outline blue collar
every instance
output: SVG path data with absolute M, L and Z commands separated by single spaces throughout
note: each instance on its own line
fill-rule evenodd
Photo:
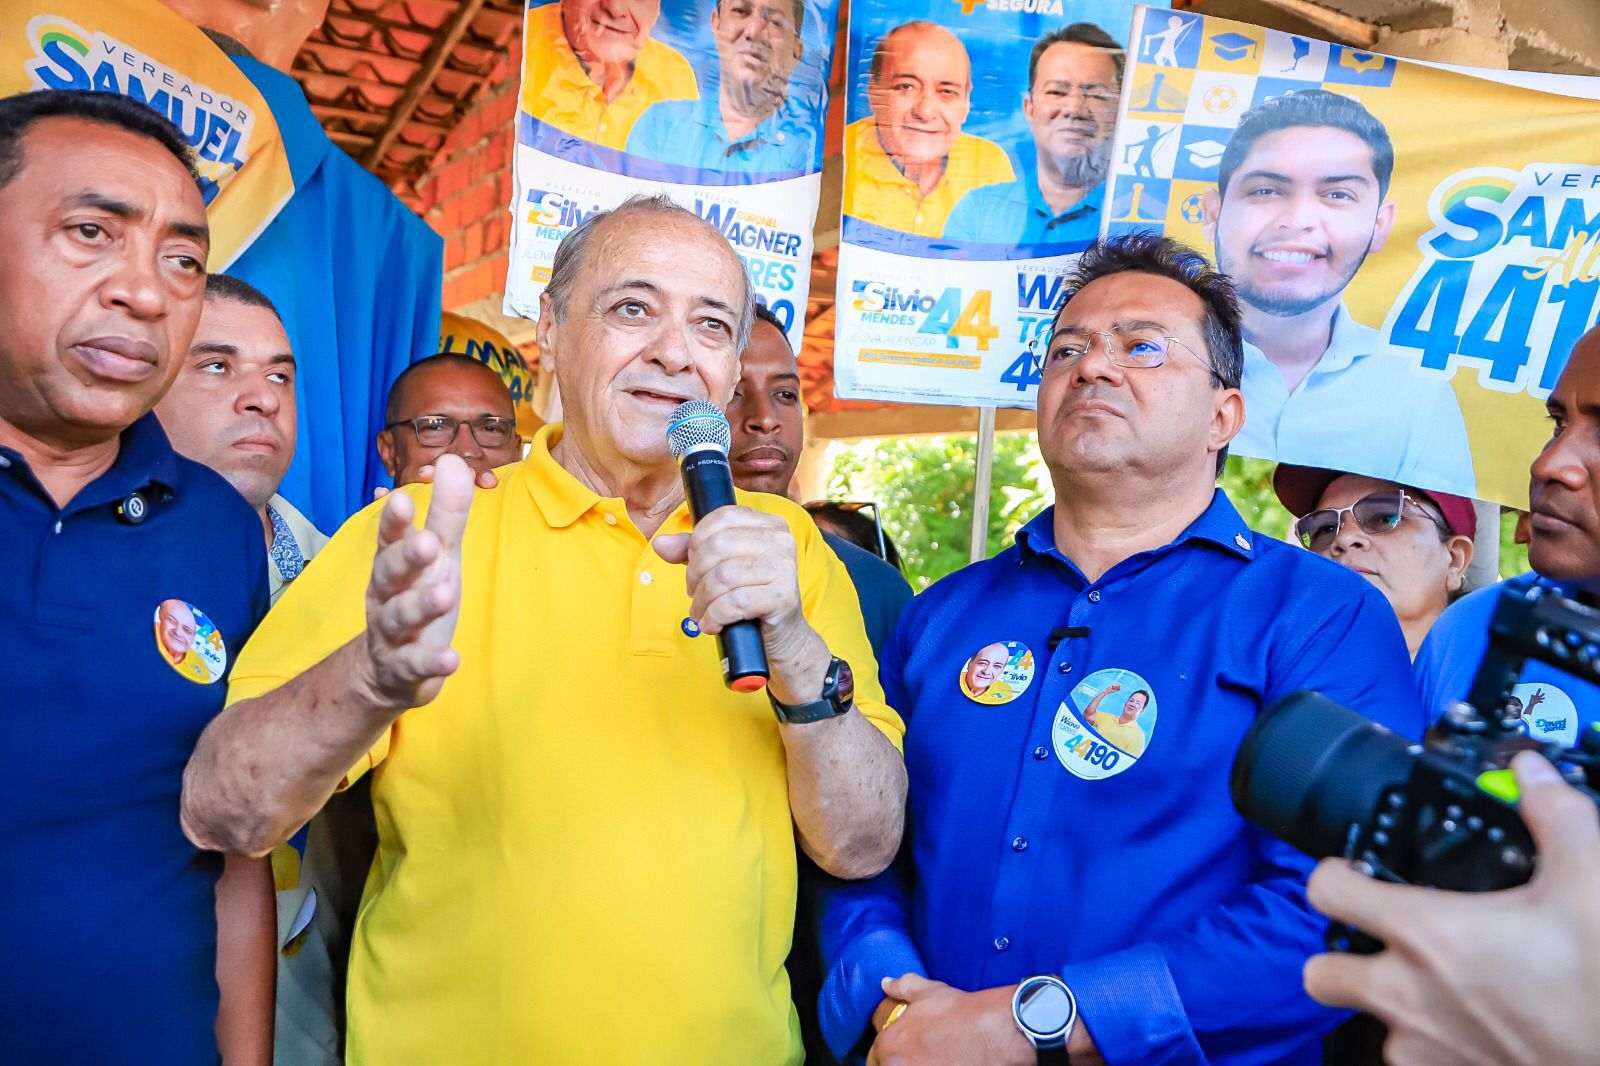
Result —
M 729 135 L 721 115 L 719 96 L 713 93 L 700 99 L 695 118 L 697 122 L 713 134 L 726 151 L 740 151 L 772 144 L 786 148 L 791 137 L 799 135 L 794 131 L 806 120 L 796 114 L 796 107 L 792 97 L 786 97 L 783 104 L 741 139 L 735 142 Z M 781 142 L 777 138 L 781 135 L 785 138 Z
M 118 453 L 110 468 L 77 494 L 65 508 L 64 512 L 75 512 L 113 502 L 119 502 L 132 492 L 154 487 L 167 499 L 178 490 L 180 478 L 179 459 L 154 413 L 147 413 L 123 431 L 119 439 Z M 26 462 L 18 452 L 0 447 L 0 453 L 12 462 L 26 468 Z M 37 476 L 29 468 L 30 480 L 37 481 Z
M 1220 487 L 1214 493 L 1211 503 L 1194 521 L 1169 544 L 1141 555 L 1161 555 L 1194 541 L 1202 541 L 1248 561 L 1256 557 L 1254 540 L 1258 535 L 1247 526 Z M 1056 547 L 1053 539 L 1053 506 L 1042 512 L 1018 530 L 1016 538 L 1023 559 L 1049 557 L 1068 564 L 1076 571 L 1076 564 Z M 1120 564 L 1110 572 L 1114 573 L 1124 564 Z
M 1050 226 L 1078 219 L 1087 214 L 1100 212 L 1104 200 L 1106 183 L 1102 181 L 1091 188 L 1078 203 L 1059 215 L 1054 213 L 1043 197 L 1039 188 L 1035 164 L 1023 178 L 1027 194 L 1029 211 L 1045 220 Z

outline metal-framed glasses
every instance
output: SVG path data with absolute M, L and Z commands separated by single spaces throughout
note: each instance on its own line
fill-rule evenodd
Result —
M 430 448 L 441 448 L 451 446 L 462 425 L 468 426 L 472 437 L 481 448 L 501 448 L 510 443 L 515 433 L 515 419 L 501 416 L 482 416 L 467 421 L 444 415 L 424 415 L 409 419 L 397 420 L 386 425 L 385 429 L 393 430 L 401 426 L 410 426 L 420 446 Z
M 1098 331 L 1089 333 L 1073 332 L 1058 333 L 1050 340 L 1040 368 L 1046 373 L 1067 368 L 1089 353 L 1097 339 L 1103 338 L 1106 355 L 1117 366 L 1130 369 L 1152 369 L 1163 365 L 1174 348 L 1181 349 L 1202 363 L 1219 383 L 1222 379 L 1212 363 L 1178 338 L 1145 332 Z
M 1371 535 L 1383 535 L 1394 531 L 1402 521 L 1407 505 L 1446 532 L 1449 531 L 1438 518 L 1403 490 L 1371 493 L 1344 508 L 1316 510 L 1295 522 L 1294 530 L 1303 545 L 1310 550 L 1321 553 L 1332 547 L 1338 537 L 1345 515 L 1349 514 L 1360 529 Z

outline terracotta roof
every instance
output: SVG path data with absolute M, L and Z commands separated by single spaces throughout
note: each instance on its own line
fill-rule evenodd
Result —
M 475 102 L 488 77 L 520 34 L 523 7 L 514 0 L 331 0 L 326 18 L 299 50 L 292 71 L 331 139 L 384 181 L 403 199 L 416 207 L 415 182 L 424 175 L 443 142 Z

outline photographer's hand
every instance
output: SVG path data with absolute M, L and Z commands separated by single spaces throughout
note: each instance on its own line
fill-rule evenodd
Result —
M 1320 955 L 1305 967 L 1305 989 L 1319 1002 L 1369 1011 L 1390 1026 L 1384 1059 L 1393 1066 L 1452 1063 L 1563 1066 L 1600 1060 L 1589 1017 L 1600 994 L 1600 820 L 1593 800 L 1566 785 L 1544 757 L 1525 751 L 1513 761 L 1521 795 L 1520 808 L 1539 848 L 1537 873 L 1527 885 L 1496 893 L 1468 894 L 1377 882 L 1360 875 L 1342 860 L 1324 860 L 1309 882 L 1310 901 L 1321 911 L 1379 937 L 1387 947 L 1374 956 Z

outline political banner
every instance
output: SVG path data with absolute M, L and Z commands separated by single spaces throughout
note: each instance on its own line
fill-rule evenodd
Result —
M 1600 161 L 1595 152 L 1600 79 L 1548 75 L 1536 78 L 1419 63 L 1192 13 L 1141 8 L 1136 17 L 1113 157 L 1106 232 L 1162 231 L 1202 251 L 1237 283 L 1244 318 L 1246 423 L 1231 449 L 1238 454 L 1349 471 L 1405 484 L 1526 507 L 1529 463 L 1550 433 L 1543 405 L 1575 340 L 1595 322 L 1600 254 Z
M 843 220 L 838 271 L 834 376 L 840 397 L 960 405 L 1032 407 L 1036 393 L 1038 356 L 1070 257 L 1098 237 L 1132 0 L 916 0 L 855 0 L 851 7 Z
M 504 312 L 535 319 L 558 243 L 581 221 L 634 195 L 664 192 L 721 230 L 744 263 L 757 297 L 785 323 L 792 345 L 800 347 L 819 194 L 827 92 L 840 0 L 651 0 L 614 10 L 598 0 L 530 0 L 525 20 L 521 90 L 518 113 L 512 239 Z
M 194 148 L 211 230 L 210 270 L 223 271 L 278 213 L 294 192 L 290 169 L 276 123 L 259 90 L 200 30 L 163 5 L 152 0 L 8 0 L 0 20 L 0 96 L 43 89 L 112 92 L 136 99 L 173 121 Z
M 510 393 L 515 415 L 517 431 L 527 442 L 543 424 L 535 406 L 538 374 L 537 368 L 530 365 L 516 344 L 496 329 L 480 321 L 460 314 L 446 312 L 442 317 L 438 352 L 463 355 L 477 359 L 498 374 Z

